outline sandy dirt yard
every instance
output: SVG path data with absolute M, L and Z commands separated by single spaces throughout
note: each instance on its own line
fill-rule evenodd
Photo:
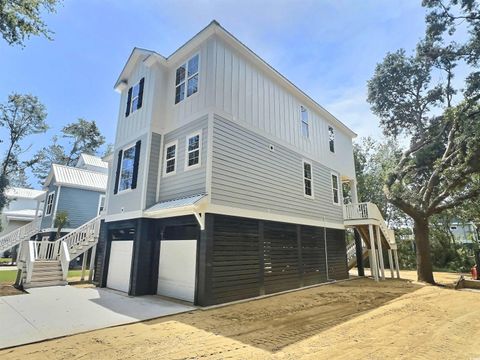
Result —
M 17 348 L 0 351 L 0 359 L 355 359 L 480 359 L 480 293 L 453 290 L 445 287 L 426 286 L 406 280 L 389 280 L 377 283 L 370 279 L 362 278 L 330 285 L 317 287 L 266 298 L 208 310 L 200 310 L 140 323 L 95 331 Z M 437 274 L 437 281 L 453 282 L 458 276 Z M 405 272 L 404 277 L 412 276 Z

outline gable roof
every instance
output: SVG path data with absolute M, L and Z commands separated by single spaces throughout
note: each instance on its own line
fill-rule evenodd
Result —
M 101 191 L 105 192 L 107 187 L 107 181 L 108 175 L 104 173 L 73 167 L 55 164 L 53 164 L 50 173 L 45 182 L 44 187 L 48 186 L 53 179 L 55 184 L 70 187 L 79 188 L 96 191 Z
M 104 161 L 99 157 L 83 153 L 80 156 L 76 166 L 78 168 L 82 167 L 82 165 L 85 165 L 99 168 L 108 169 L 108 163 Z
M 318 103 L 279 72 L 224 28 L 216 20 L 212 20 L 207 26 L 169 56 L 165 57 L 154 51 L 138 48 L 134 48 L 121 73 L 115 84 L 114 88 L 121 91 L 121 89 L 128 86 L 127 80 L 137 61 L 141 58 L 148 66 L 156 61 L 167 66 L 183 56 L 209 37 L 214 34 L 218 35 L 229 44 L 235 48 L 261 68 L 276 79 L 280 81 L 283 85 L 296 94 L 304 101 L 306 106 L 309 106 L 320 113 L 329 121 L 340 129 L 347 133 L 350 137 L 355 138 L 357 134 Z
M 9 187 L 11 188 L 6 189 L 5 194 L 8 199 L 20 198 L 25 199 L 35 199 L 45 194 L 45 191 L 41 190 L 37 190 L 28 188 L 13 187 Z

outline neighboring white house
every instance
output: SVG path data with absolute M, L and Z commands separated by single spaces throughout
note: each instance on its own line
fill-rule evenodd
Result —
M 450 224 L 450 230 L 454 237 L 456 242 L 459 244 L 471 244 L 479 242 L 478 235 L 478 230 L 476 225 L 472 222 L 465 222 L 455 221 Z
M 115 85 L 121 97 L 113 159 L 107 192 L 107 207 L 95 277 L 99 285 L 127 292 L 131 295 L 158 294 L 207 305 L 256 296 L 347 277 L 344 212 L 341 184 L 348 181 L 352 190 L 352 199 L 356 201 L 355 172 L 352 141 L 356 134 L 214 21 L 167 58 L 150 50 L 134 48 Z M 374 208 L 366 206 L 347 211 L 349 220 Z M 381 231 L 390 237 L 386 227 Z

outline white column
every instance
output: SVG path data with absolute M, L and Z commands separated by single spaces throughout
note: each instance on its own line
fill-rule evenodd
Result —
M 96 249 L 97 245 L 94 245 L 92 248 L 90 257 L 89 274 L 89 278 L 88 276 L 89 282 L 92 282 L 93 278 L 93 273 L 95 261 Z
M 86 265 L 87 261 L 88 249 L 83 255 L 82 264 L 81 281 L 84 281 L 85 277 Z
M 398 255 L 398 249 L 395 249 L 394 252 L 395 259 L 396 265 L 397 278 L 400 279 L 400 275 Z
M 352 202 L 353 204 L 357 204 L 358 202 L 358 197 L 356 185 L 356 180 L 353 179 L 349 180 L 349 181 L 351 193 Z
M 383 280 L 385 280 L 385 269 L 383 255 L 383 251 L 381 239 L 380 227 L 379 226 L 375 226 L 376 230 L 377 243 L 378 247 L 379 263 L 381 274 L 382 281 Z
M 369 223 L 369 236 L 372 256 L 370 257 L 371 261 L 370 265 L 371 269 L 371 273 L 375 280 L 375 281 L 379 281 L 378 274 L 377 259 L 375 247 L 375 242 L 373 230 L 373 226 Z
M 390 270 L 391 274 L 391 278 L 393 279 L 394 278 L 394 274 L 393 261 L 392 250 L 390 249 L 386 250 L 388 251 L 389 265 Z

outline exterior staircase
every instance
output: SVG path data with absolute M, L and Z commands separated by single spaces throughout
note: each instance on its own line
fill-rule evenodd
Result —
M 391 275 L 393 279 L 395 270 L 399 279 L 399 269 L 397 247 L 394 231 L 387 226 L 380 211 L 376 205 L 372 203 L 353 203 L 344 205 L 344 222 L 345 226 L 357 229 L 360 234 L 364 244 L 366 245 L 366 254 L 368 254 L 372 275 L 376 281 L 380 278 L 385 279 L 385 268 L 383 258 L 383 250 L 387 249 Z M 356 265 L 356 256 L 355 245 L 347 250 L 347 258 L 350 268 Z
M 21 243 L 26 240 L 29 240 L 39 232 L 41 221 L 41 217 L 37 217 L 36 219 L 31 222 L 8 233 L 0 237 L 0 253 L 5 251 Z
M 21 285 L 25 288 L 59 285 L 66 285 L 70 260 L 92 249 L 91 258 L 95 258 L 95 251 L 98 240 L 101 222 L 101 216 L 96 217 L 64 236 L 54 241 L 23 241 L 17 263 L 18 272 L 16 285 Z
M 354 243 L 347 248 L 347 257 L 348 271 L 357 265 L 357 261 L 356 248 L 355 243 Z M 369 256 L 368 255 L 368 249 L 366 246 L 362 247 L 362 255 L 364 259 Z

